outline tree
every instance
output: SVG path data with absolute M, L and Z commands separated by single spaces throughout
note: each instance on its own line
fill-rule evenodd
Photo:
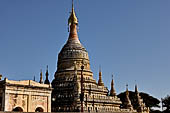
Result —
M 155 107 L 156 108 L 160 108 L 160 104 L 159 106 L 160 100 L 158 100 L 158 99 L 153 97 L 148 94 L 141 92 L 140 95 L 144 102 L 146 106 L 150 108 Z
M 139 92 L 139 94 L 143 100 L 144 104 L 145 102 L 146 107 L 149 107 L 151 111 L 155 111 L 152 109 L 153 107 L 160 108 L 159 104 L 160 102 L 157 98 L 153 98 L 155 97 L 149 95 L 149 94 L 141 92 L 140 94 Z M 134 109 L 137 109 L 137 105 L 138 107 L 137 103 L 137 99 L 135 95 L 135 92 L 129 91 L 129 97 L 131 101 L 132 105 Z M 125 101 L 126 92 L 122 92 L 124 93 L 120 93 L 118 96 L 122 102 L 121 108 L 122 107 L 124 107 L 124 104 L 123 104 Z
M 164 113 L 170 113 L 170 96 L 168 94 L 163 100 L 162 98 L 162 103 L 164 108 L 166 108 L 164 111 Z

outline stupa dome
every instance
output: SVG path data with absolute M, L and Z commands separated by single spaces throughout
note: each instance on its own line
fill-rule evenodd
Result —
M 91 71 L 90 68 L 88 53 L 84 47 L 80 42 L 78 37 L 77 30 L 78 21 L 76 15 L 75 17 L 74 7 L 72 7 L 72 11 L 69 18 L 68 23 L 68 24 L 70 28 L 69 31 L 70 29 L 69 37 L 66 43 L 61 50 L 58 56 L 57 68 L 57 72 L 59 72 L 69 70 L 74 70 L 74 63 L 77 62 L 78 66 L 78 70 L 82 69 L 80 68 L 82 64 L 82 62 L 83 60 L 85 64 L 82 65 L 85 65 L 85 70 L 90 71 Z

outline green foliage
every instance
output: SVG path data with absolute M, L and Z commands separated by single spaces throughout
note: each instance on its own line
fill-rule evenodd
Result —
M 164 110 L 164 113 L 170 113 L 170 96 L 168 94 L 162 101 L 163 107 L 167 109 Z
M 160 104 L 159 106 L 160 101 L 156 98 L 153 97 L 148 94 L 141 92 L 140 95 L 144 102 L 146 106 L 150 108 L 155 107 L 160 108 Z
M 145 102 L 146 107 L 150 107 L 148 108 L 152 109 L 152 107 L 156 107 L 159 108 L 160 106 L 159 105 L 160 101 L 156 98 L 153 97 L 146 93 L 141 92 L 139 95 L 140 95 L 143 100 L 144 104 Z M 129 91 L 129 97 L 133 106 L 134 109 L 137 109 L 137 105 L 138 107 L 137 102 L 137 98 L 135 92 Z M 118 96 L 122 102 L 123 104 L 121 105 L 122 109 L 125 105 L 124 104 L 125 100 L 126 92 L 122 92 L 124 93 L 120 93 Z

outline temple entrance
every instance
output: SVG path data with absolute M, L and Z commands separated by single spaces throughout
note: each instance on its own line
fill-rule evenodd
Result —
M 43 112 L 44 111 L 43 108 L 39 107 L 37 107 L 35 111 L 36 112 Z
M 23 109 L 21 107 L 17 107 L 15 108 L 11 111 L 19 112 L 23 112 Z

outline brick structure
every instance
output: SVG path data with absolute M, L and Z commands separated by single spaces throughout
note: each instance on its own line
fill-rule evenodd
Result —
M 126 108 L 123 109 L 119 107 L 122 103 L 115 92 L 113 76 L 111 82 L 111 89 L 109 90 L 104 84 L 102 80 L 102 73 L 100 68 L 99 73 L 99 79 L 97 83 L 93 76 L 93 72 L 91 71 L 89 58 L 88 53 L 84 46 L 80 43 L 77 32 L 78 20 L 75 14 L 74 8 L 72 4 L 72 11 L 68 20 L 69 31 L 69 35 L 68 39 L 66 43 L 60 52 L 58 56 L 57 69 L 54 75 L 54 78 L 52 82 L 52 88 L 47 76 L 49 76 L 48 69 L 48 65 L 46 72 L 46 78 L 43 83 L 43 75 L 41 70 L 39 83 L 31 80 L 25 80 L 19 81 L 9 80 L 6 78 L 1 81 L 2 75 L 0 75 L 0 111 L 9 111 L 32 112 L 59 112 L 57 111 L 66 112 L 102 112 L 123 113 L 148 113 L 149 109 L 145 105 L 139 94 L 136 86 L 135 90 L 138 101 L 138 109 L 134 110 L 130 100 L 129 95 L 128 88 L 126 91 Z M 52 96 L 50 95 L 52 91 Z
M 20 81 L 8 80 L 6 77 L 5 79 L 0 81 L 0 110 L 3 111 L 11 111 L 30 112 L 51 112 L 51 95 L 52 89 L 50 85 L 45 84 L 41 84 L 37 82 L 30 80 L 24 80 Z
M 57 69 L 54 76 L 55 77 L 52 82 L 53 91 L 52 92 L 52 111 L 54 112 L 58 111 L 65 112 L 71 112 L 75 111 L 82 112 L 115 112 L 128 113 L 137 112 L 131 108 L 133 107 L 131 105 L 129 108 L 129 102 L 127 108 L 123 109 L 120 108 L 121 103 L 122 103 L 118 97 L 117 98 L 116 92 L 114 88 L 114 82 L 112 78 L 111 84 L 111 88 L 110 92 L 104 84 L 102 80 L 102 73 L 100 68 L 99 75 L 99 79 L 97 84 L 96 80 L 93 77 L 93 72 L 91 71 L 89 57 L 88 58 L 88 53 L 84 46 L 80 43 L 77 32 L 78 20 L 75 14 L 74 8 L 72 3 L 72 11 L 68 20 L 69 31 L 69 35 L 68 39 L 66 43 L 58 55 L 57 68 Z M 127 92 L 127 99 L 128 97 L 129 96 Z M 130 102 L 130 100 L 127 101 Z
M 55 78 L 52 82 L 52 85 L 54 89 L 52 93 L 52 110 L 55 111 L 120 111 L 120 106 L 121 102 L 119 98 L 115 95 L 110 95 L 109 97 L 109 91 L 102 81 L 102 74 L 100 69 L 99 75 L 99 79 L 98 84 L 94 78 L 93 79 L 93 74 L 90 68 L 90 63 L 87 50 L 86 50 L 80 42 L 77 33 L 77 29 L 78 21 L 74 11 L 74 7 L 72 5 L 72 11 L 68 21 L 69 28 L 70 32 L 69 37 L 66 44 L 64 46 L 58 55 L 57 70 L 55 74 Z M 112 87 L 114 90 L 113 86 Z

